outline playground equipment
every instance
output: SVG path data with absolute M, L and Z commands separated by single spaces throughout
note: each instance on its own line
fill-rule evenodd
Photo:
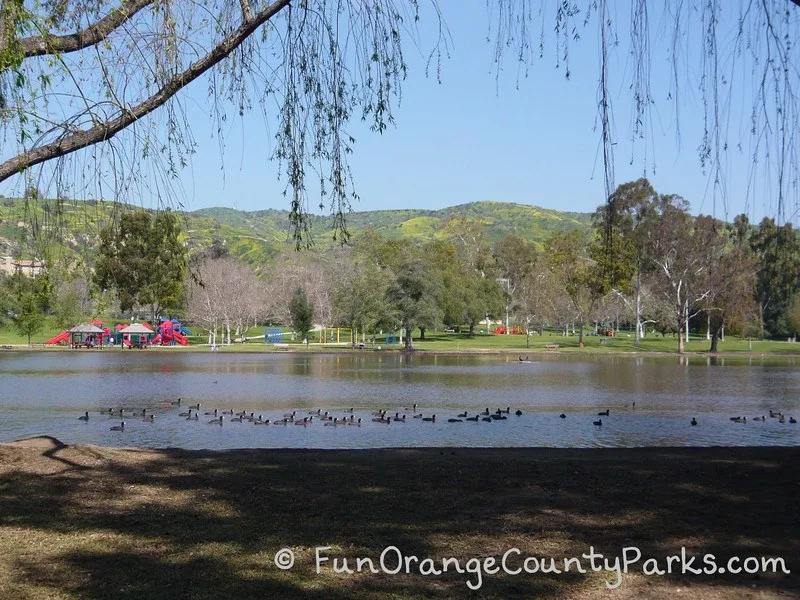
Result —
M 74 328 L 62 332 L 44 342 L 47 345 L 57 345 L 63 342 L 74 345 L 91 346 L 101 346 L 108 343 L 111 333 L 108 328 L 103 328 L 104 322 L 100 320 L 93 320 L 88 325 L 95 326 L 90 330 L 87 326 L 85 331 L 78 331 Z
M 70 331 L 64 331 L 43 343 L 50 345 L 54 345 L 59 344 L 62 342 L 69 342 L 70 336 Z
M 526 331 L 522 328 L 517 326 L 518 327 L 510 327 L 508 330 L 509 333 L 513 335 L 524 335 Z M 494 329 L 493 333 L 497 335 L 501 335 L 506 334 L 506 327 L 502 325 Z
M 184 328 L 180 324 L 176 319 L 172 319 L 162 318 L 159 328 L 159 333 L 153 339 L 151 343 L 155 345 L 174 345 L 176 342 L 183 346 L 187 345 L 188 341 L 182 332 L 190 333 Z
M 264 343 L 267 344 L 281 343 L 283 340 L 283 336 L 290 332 L 281 331 L 280 328 L 274 327 L 270 327 L 265 329 L 264 336 Z

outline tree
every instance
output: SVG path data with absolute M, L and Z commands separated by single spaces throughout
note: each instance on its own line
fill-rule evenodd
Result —
M 677 327 L 679 354 L 684 352 L 684 334 L 688 332 L 688 323 L 700 310 L 693 311 L 711 297 L 713 289 L 711 270 L 719 259 L 724 242 L 717 221 L 709 217 L 699 217 L 692 223 L 685 200 L 677 196 L 661 196 L 658 205 L 658 218 L 651 221 L 648 226 L 648 234 L 651 245 L 651 257 L 656 267 L 651 279 L 653 286 L 664 299 L 672 321 Z
M 380 270 L 374 263 L 360 261 L 350 253 L 346 260 L 342 261 L 339 275 L 334 285 L 333 297 L 334 321 L 351 328 L 351 343 L 356 344 L 359 330 L 364 335 L 382 322 L 391 320 L 392 310 L 388 305 L 386 298 L 388 289 L 389 273 Z
M 773 335 L 783 334 L 788 331 L 785 316 L 792 298 L 797 290 L 800 277 L 800 241 L 790 223 L 778 227 L 773 219 L 765 217 L 750 237 L 750 245 L 758 260 L 758 268 L 755 285 L 756 295 L 759 305 L 761 332 L 761 339 L 765 337 L 765 329 Z
M 405 351 L 413 351 L 412 334 L 415 327 L 434 327 L 442 317 L 438 302 L 442 287 L 441 276 L 431 263 L 423 259 L 418 251 L 405 253 L 402 259 L 393 270 L 394 278 L 388 289 L 387 296 L 405 333 L 404 347 Z
M 575 312 L 575 319 L 579 326 L 579 346 L 583 348 L 583 327 L 587 316 L 591 315 L 595 305 L 606 292 L 601 270 L 584 255 L 585 240 L 582 232 L 574 230 L 566 233 L 555 233 L 547 242 L 547 257 L 552 273 L 570 300 Z
M 276 120 L 274 157 L 281 161 L 290 200 L 292 236 L 299 247 L 308 243 L 309 220 L 306 214 L 306 175 L 323 163 L 321 205 L 330 202 L 340 235 L 347 237 L 345 216 L 354 193 L 346 157 L 354 144 L 345 127 L 351 118 L 365 118 L 378 133 L 393 122 L 393 111 L 407 69 L 404 48 L 420 43 L 413 25 L 419 18 L 432 18 L 435 37 L 428 59 L 438 64 L 449 50 L 447 28 L 439 2 L 421 5 L 417 0 L 360 1 L 220 0 L 106 0 L 39 3 L 5 0 L 0 5 L 0 121 L 5 139 L 15 140 L 0 161 L 0 182 L 20 175 L 26 182 L 49 181 L 65 188 L 71 155 L 100 171 L 113 169 L 114 198 L 141 188 L 131 183 L 146 177 L 140 161 L 152 161 L 158 173 L 173 175 L 188 162 L 197 142 L 191 134 L 181 92 L 199 78 L 208 77 L 209 101 L 218 135 L 231 114 L 242 114 L 256 105 Z M 668 35 L 651 32 L 651 8 L 646 0 L 630 0 L 629 42 L 626 46 L 608 0 L 554 3 L 551 13 L 528 0 L 500 0 L 487 3 L 490 37 L 498 72 L 503 68 L 504 52 L 511 52 L 526 76 L 538 57 L 552 57 L 569 79 L 571 54 L 585 27 L 597 26 L 599 49 L 598 125 L 608 198 L 613 189 L 615 135 L 611 89 L 630 88 L 634 99 L 631 138 L 647 145 L 653 110 L 659 109 L 650 83 L 652 51 L 664 50 L 672 70 L 668 99 L 679 109 L 682 86 L 700 90 L 705 122 L 699 135 L 700 163 L 714 174 L 715 187 L 724 194 L 723 166 L 728 150 L 748 145 L 727 135 L 731 106 L 741 106 L 751 136 L 754 163 L 777 174 L 779 214 L 796 177 L 798 106 L 795 93 L 800 84 L 793 43 L 795 18 L 787 2 L 748 3 L 723 10 L 724 3 L 697 0 L 665 2 L 660 20 Z M 616 48 L 633 59 L 626 83 L 614 82 L 611 56 Z M 704 48 L 700 70 L 689 69 L 685 55 L 695 48 Z M 55 176 L 47 177 L 40 170 L 50 161 Z M 94 144 L 109 146 L 92 153 Z
M 209 344 L 216 343 L 216 333 L 218 328 L 222 328 L 225 342 L 230 344 L 232 329 L 236 337 L 243 337 L 246 331 L 263 311 L 263 299 L 260 285 L 251 269 L 239 263 L 233 257 L 225 257 L 214 260 L 208 259 L 197 265 L 196 282 L 190 278 L 186 283 L 187 291 L 186 315 L 189 320 L 198 324 L 209 332 Z
M 28 345 L 31 346 L 31 338 L 43 329 L 45 320 L 44 311 L 48 303 L 48 284 L 45 278 L 31 279 L 19 273 L 9 278 L 9 296 L 11 317 L 15 328 L 19 334 L 27 337 Z
M 499 281 L 505 293 L 506 309 L 506 333 L 509 334 L 509 315 L 516 305 L 518 287 L 532 269 L 536 258 L 535 247 L 514 233 L 501 238 L 494 246 L 494 256 L 500 276 Z
M 638 347 L 643 334 L 642 313 L 644 278 L 654 268 L 649 256 L 651 245 L 647 236 L 649 219 L 654 217 L 658 195 L 646 178 L 620 185 L 609 198 L 606 204 L 599 206 L 592 218 L 596 237 L 590 253 L 598 265 L 604 289 L 610 290 L 626 303 L 628 294 L 633 293 L 633 309 L 636 326 L 634 346 Z
M 102 289 L 114 289 L 119 299 L 121 310 L 127 311 L 138 305 L 149 306 L 152 320 L 155 324 L 164 311 L 177 310 L 183 305 L 183 283 L 187 268 L 187 250 L 181 239 L 180 225 L 177 216 L 171 211 L 156 212 L 151 216 L 147 211 L 139 210 L 121 215 L 118 226 L 111 225 L 101 230 L 94 279 L 96 285 Z
M 295 332 L 299 334 L 300 338 L 306 340 L 307 347 L 309 343 L 308 334 L 313 326 L 314 308 L 303 288 L 297 286 L 293 293 L 289 308 L 292 320 L 292 326 Z

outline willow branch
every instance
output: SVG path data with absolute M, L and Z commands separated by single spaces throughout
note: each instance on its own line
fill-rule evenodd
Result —
M 179 91 L 227 57 L 262 25 L 290 4 L 290 0 L 276 0 L 273 3 L 255 15 L 251 21 L 244 23 L 224 39 L 206 55 L 192 64 L 185 70 L 172 76 L 156 93 L 130 109 L 125 109 L 119 117 L 87 129 L 78 131 L 46 145 L 25 152 L 0 164 L 0 182 L 33 166 L 109 139 L 138 120 L 162 106 Z
M 97 44 L 105 39 L 114 31 L 144 8 L 152 4 L 155 0 L 123 0 L 119 8 L 114 9 L 106 16 L 82 30 L 71 34 L 59 36 L 48 35 L 36 36 L 20 39 L 18 42 L 25 58 L 50 54 L 75 52 Z

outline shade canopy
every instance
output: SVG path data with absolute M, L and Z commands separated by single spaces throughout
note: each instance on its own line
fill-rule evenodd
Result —
M 90 334 L 104 333 L 103 329 L 89 323 L 84 323 L 67 330 L 71 333 L 92 333 Z
M 148 334 L 153 333 L 152 329 L 140 323 L 133 323 L 119 330 L 119 333 L 126 334 Z

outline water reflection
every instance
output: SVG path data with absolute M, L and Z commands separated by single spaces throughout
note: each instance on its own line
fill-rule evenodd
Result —
M 127 353 L 12 353 L 0 355 L 0 442 L 40 433 L 54 435 L 68 443 L 199 448 L 268 447 L 503 446 L 534 446 L 799 445 L 798 426 L 788 424 L 788 414 L 799 418 L 800 376 L 793 358 L 734 357 L 550 356 L 523 363 L 515 356 L 435 356 L 370 353 L 327 355 L 291 355 Z M 317 409 L 342 416 L 348 408 L 365 423 L 360 427 L 255 426 L 245 422 L 212 427 L 203 421 L 186 422 L 170 402 L 180 397 L 183 407 L 200 402 L 207 409 L 247 411 L 273 419 L 296 409 L 301 416 Z M 437 413 L 437 423 L 424 423 L 409 416 L 407 424 L 372 424 L 372 412 L 382 408 L 393 414 L 414 403 L 427 415 Z M 524 411 L 522 416 L 490 423 L 447 423 L 446 419 L 466 410 L 470 415 L 507 406 Z M 110 426 L 119 422 L 98 413 L 108 408 L 147 409 L 157 415 L 154 424 L 129 419 L 124 432 L 110 432 Z M 768 418 L 765 423 L 734 424 L 728 417 L 768 414 L 770 408 L 787 414 L 787 424 Z M 611 410 L 600 428 L 591 424 L 600 410 Z M 88 423 L 76 420 L 87 409 L 92 417 Z M 692 416 L 701 424 L 691 428 Z

